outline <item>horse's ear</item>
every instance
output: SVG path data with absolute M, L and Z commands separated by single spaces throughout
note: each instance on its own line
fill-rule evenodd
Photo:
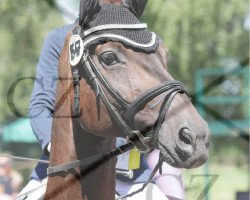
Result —
M 101 7 L 99 3 L 99 0 L 80 0 L 79 13 L 79 24 L 83 29 L 89 21 L 93 20 L 98 13 L 100 11 Z
M 128 7 L 129 10 L 138 18 L 142 15 L 148 1 L 149 0 L 123 0 L 122 3 L 124 6 Z

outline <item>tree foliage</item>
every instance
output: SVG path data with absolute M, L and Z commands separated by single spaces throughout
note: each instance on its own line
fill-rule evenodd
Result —
M 187 85 L 192 88 L 194 83 L 193 78 L 196 69 L 200 68 L 217 67 L 224 67 L 224 61 L 230 59 L 240 63 L 248 58 L 249 32 L 243 29 L 244 19 L 248 11 L 248 1 L 226 0 L 153 0 L 155 1 L 150 1 L 144 16 L 144 20 L 149 24 L 150 29 L 158 33 L 158 34 L 163 40 L 169 51 L 169 68 L 175 78 L 182 80 Z
M 29 100 L 33 84 L 33 80 L 29 78 L 23 78 L 26 77 L 34 77 L 36 66 L 43 40 L 47 33 L 55 27 L 63 24 L 60 13 L 53 8 L 53 4 L 48 4 L 49 1 L 19 0 L 18 1 L 12 0 L 1 0 L 0 3 L 0 61 L 0 93 L 1 97 L 0 102 L 0 124 L 3 123 L 14 120 L 21 115 L 27 115 Z M 19 115 L 15 112 L 18 111 Z

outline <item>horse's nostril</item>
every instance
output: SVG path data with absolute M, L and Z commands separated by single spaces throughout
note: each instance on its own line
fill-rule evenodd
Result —
M 179 131 L 179 132 L 176 136 L 176 152 L 181 160 L 184 161 L 186 161 L 192 154 L 194 150 L 194 137 L 192 132 L 188 128 L 184 128 Z
M 183 128 L 179 133 L 179 140 L 183 142 L 188 145 L 192 145 L 193 140 L 191 131 L 187 128 Z

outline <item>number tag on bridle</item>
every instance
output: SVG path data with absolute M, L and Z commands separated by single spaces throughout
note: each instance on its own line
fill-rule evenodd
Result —
M 72 35 L 69 42 L 69 48 L 70 62 L 71 66 L 76 66 L 80 61 L 82 57 L 83 53 L 83 42 L 80 36 L 78 35 Z

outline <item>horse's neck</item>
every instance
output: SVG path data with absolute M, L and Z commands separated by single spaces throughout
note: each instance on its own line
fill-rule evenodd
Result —
M 80 176 L 82 177 L 81 181 L 81 185 L 87 193 L 88 199 L 103 200 L 109 200 L 114 198 L 115 190 L 115 159 L 102 163 L 94 163 L 96 164 L 81 167 L 80 171 Z M 84 133 L 81 128 L 79 128 L 78 122 L 74 127 L 75 144 L 77 155 L 79 159 L 84 158 L 95 155 L 105 153 L 115 147 L 115 138 L 105 138 L 94 136 L 88 133 Z
M 109 200 L 114 198 L 115 190 L 115 161 L 114 159 L 107 162 L 96 165 L 86 165 L 69 172 L 68 174 L 64 174 L 52 177 L 49 178 L 46 196 L 45 199 L 60 199 L 89 200 L 93 199 L 98 200 Z M 78 123 L 72 123 L 72 119 L 62 119 L 58 118 L 53 120 L 53 130 L 54 132 L 52 140 L 52 144 L 53 144 L 51 153 L 50 164 L 52 166 L 58 165 L 89 157 L 98 154 L 106 152 L 115 147 L 115 139 L 98 137 L 84 132 L 80 129 Z
M 87 157 L 93 155 L 99 154 L 101 153 L 105 153 L 115 147 L 115 138 L 108 137 L 102 137 L 96 136 L 92 134 L 85 131 L 80 124 L 80 122 L 76 119 L 73 124 L 74 133 L 74 137 L 76 148 L 76 150 L 78 157 Z
M 114 198 L 115 190 L 115 161 L 114 159 L 107 162 L 96 165 L 88 165 L 72 170 L 67 173 L 50 177 L 49 177 L 47 190 L 45 199 L 62 200 L 70 199 L 79 200 L 85 199 L 92 200 L 90 199 L 101 200 L 109 200 Z M 104 153 L 115 147 L 115 139 L 109 138 L 105 138 L 94 136 L 88 133 L 83 132 L 78 123 L 72 123 L 72 118 L 64 118 L 56 117 L 53 121 L 53 125 L 52 146 L 50 158 L 50 166 L 60 165 L 102 153 Z M 70 109 L 66 105 L 64 109 Z M 109 184 L 105 183 L 109 182 Z
M 73 125 L 71 116 L 70 105 L 70 95 L 64 96 L 61 91 L 67 91 L 64 89 L 68 89 L 68 84 L 62 80 L 58 80 L 57 89 L 56 104 L 52 126 L 52 137 L 51 141 L 52 143 L 51 147 L 50 160 L 50 166 L 55 166 L 71 162 L 77 159 L 77 156 L 75 150 L 75 146 L 73 130 Z M 66 173 L 62 172 L 62 173 L 48 178 L 48 181 L 45 198 L 47 200 L 67 200 L 65 199 L 88 200 L 83 190 L 79 181 L 79 170 L 75 169 Z

